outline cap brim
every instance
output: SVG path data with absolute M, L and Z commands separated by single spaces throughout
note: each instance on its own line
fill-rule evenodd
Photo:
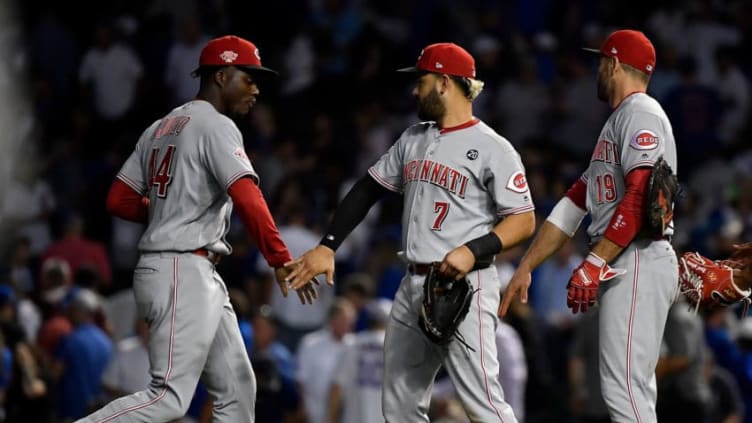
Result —
M 414 66 L 410 67 L 401 68 L 396 70 L 397 72 L 414 73 L 426 72 L 422 70 L 417 68 Z
M 253 75 L 264 76 L 266 77 L 279 76 L 278 72 L 272 69 L 261 66 L 245 65 L 237 66 L 239 65 L 227 65 L 230 66 L 234 66 L 239 69 Z M 202 71 L 212 69 L 216 69 L 224 66 L 221 65 L 213 66 L 201 66 L 195 69 L 190 75 L 195 78 L 201 75 Z
M 279 73 L 277 71 L 261 66 L 252 66 L 236 66 L 237 68 L 249 73 L 254 74 L 262 74 L 266 76 L 279 76 Z
M 601 52 L 599 49 L 591 48 L 582 47 L 582 50 L 588 52 L 596 54 L 601 54 Z

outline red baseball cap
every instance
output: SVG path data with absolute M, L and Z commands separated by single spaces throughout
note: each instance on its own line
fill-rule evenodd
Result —
M 437 43 L 429 45 L 422 50 L 415 66 L 399 69 L 398 72 L 429 72 L 446 74 L 470 78 L 475 78 L 476 72 L 474 58 L 463 48 L 453 43 Z
M 649 75 L 653 73 L 656 62 L 656 55 L 654 47 L 650 40 L 642 32 L 633 30 L 617 30 L 609 35 L 603 43 L 600 49 L 584 48 L 584 50 L 601 54 L 608 57 L 617 57 L 620 62 L 627 64 Z
M 276 71 L 262 66 L 258 48 L 251 42 L 242 38 L 232 35 L 227 35 L 210 40 L 202 50 L 199 59 L 199 67 L 191 73 L 194 77 L 198 75 L 200 70 L 205 67 L 230 66 L 234 66 L 246 71 L 259 71 L 271 73 L 277 75 Z

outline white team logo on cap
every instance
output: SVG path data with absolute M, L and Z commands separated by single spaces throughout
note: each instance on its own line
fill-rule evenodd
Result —
M 614 47 L 612 47 L 610 51 L 611 53 L 611 54 L 615 55 L 618 54 L 618 50 Z
M 528 191 L 528 187 L 525 175 L 522 171 L 518 171 L 512 174 L 507 183 L 506 188 L 512 191 L 519 193 L 523 193 Z
M 260 61 L 261 61 L 260 54 L 258 49 L 257 47 L 254 51 L 254 54 L 256 58 Z
M 435 68 L 437 69 L 441 69 L 445 66 L 439 62 L 435 62 Z
M 220 58 L 225 62 L 227 63 L 231 63 L 235 61 L 239 54 L 233 51 L 227 50 L 220 54 Z

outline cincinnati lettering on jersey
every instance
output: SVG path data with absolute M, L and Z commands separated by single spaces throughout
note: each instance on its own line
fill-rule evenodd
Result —
M 600 161 L 608 163 L 616 164 L 620 164 L 620 159 L 617 145 L 611 141 L 602 139 L 598 141 L 591 158 L 591 162 L 596 161 Z
M 469 178 L 457 170 L 443 164 L 429 160 L 414 160 L 406 163 L 403 170 L 403 179 L 405 184 L 411 181 L 427 182 L 443 188 L 449 192 L 458 196 L 464 199 Z
M 191 117 L 187 116 L 174 116 L 163 119 L 154 134 L 154 139 L 158 139 L 170 135 L 175 135 L 179 134 L 189 121 Z

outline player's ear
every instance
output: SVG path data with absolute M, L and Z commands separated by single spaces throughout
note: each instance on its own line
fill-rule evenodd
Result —
M 617 70 L 620 70 L 620 62 L 618 58 L 619 57 L 614 56 L 610 58 L 611 68 L 611 70 L 612 74 L 617 72 Z
M 224 87 L 227 82 L 229 76 L 227 72 L 225 71 L 229 68 L 221 68 L 214 73 L 214 79 L 215 83 L 221 87 Z
M 439 82 L 440 86 L 439 89 L 439 93 L 442 95 L 446 92 L 449 87 L 451 83 L 451 78 L 446 74 L 440 74 L 440 78 Z

